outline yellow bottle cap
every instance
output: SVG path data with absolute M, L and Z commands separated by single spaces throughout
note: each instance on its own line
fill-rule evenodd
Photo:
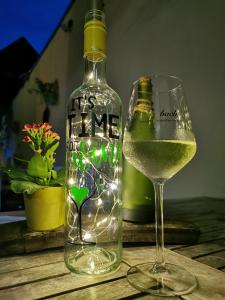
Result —
M 92 11 L 91 11 L 87 14 L 86 19 L 90 19 L 85 23 L 84 28 L 84 57 L 88 57 L 86 58 L 93 61 L 99 61 L 106 57 L 106 27 L 104 21 L 104 16 L 103 12 L 97 10 L 98 14 L 97 15 L 95 10 Z

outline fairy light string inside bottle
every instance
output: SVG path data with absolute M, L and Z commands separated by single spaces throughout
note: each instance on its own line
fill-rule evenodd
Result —
M 118 268 L 121 260 L 121 235 L 122 223 L 120 189 L 122 137 L 121 114 L 121 101 L 117 93 L 108 86 L 105 75 L 106 53 L 106 37 L 105 14 L 100 10 L 92 9 L 86 13 L 84 29 L 84 57 L 85 71 L 82 85 L 71 94 L 68 104 L 67 131 L 67 216 L 65 240 L 65 261 L 68 268 L 77 274 L 96 275 L 104 274 L 113 271 Z

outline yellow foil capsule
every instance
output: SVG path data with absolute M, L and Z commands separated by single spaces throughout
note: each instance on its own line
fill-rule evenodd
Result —
M 88 57 L 86 58 L 93 61 L 99 61 L 106 57 L 106 28 L 105 24 L 101 21 L 97 20 L 91 20 L 87 22 L 86 22 L 84 26 L 84 57 Z

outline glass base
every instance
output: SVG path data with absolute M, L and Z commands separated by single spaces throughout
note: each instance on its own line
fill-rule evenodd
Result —
M 65 261 L 67 266 L 69 270 L 80 275 L 87 275 L 91 276 L 96 275 L 101 275 L 115 271 L 119 266 L 119 261 L 117 255 L 112 251 L 108 251 L 102 248 L 94 247 L 84 247 L 78 251 L 69 255 Z
M 157 267 L 156 263 L 152 262 L 148 262 L 150 263 L 140 264 L 132 267 L 128 270 L 127 277 L 128 280 L 131 285 L 138 290 L 158 296 L 175 296 L 187 294 L 192 292 L 197 286 L 197 280 L 195 276 L 182 267 L 172 264 L 167 264 L 163 267 Z

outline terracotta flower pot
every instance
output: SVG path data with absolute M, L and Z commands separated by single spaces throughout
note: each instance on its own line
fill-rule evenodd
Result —
M 46 187 L 48 188 L 41 189 L 34 193 L 30 195 L 24 195 L 25 209 L 27 221 L 27 227 L 35 231 L 47 231 L 55 229 L 63 225 L 64 224 L 65 206 L 65 189 L 62 187 Z

